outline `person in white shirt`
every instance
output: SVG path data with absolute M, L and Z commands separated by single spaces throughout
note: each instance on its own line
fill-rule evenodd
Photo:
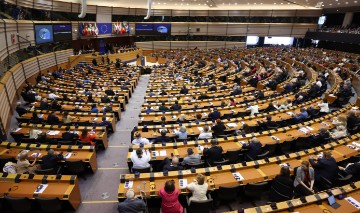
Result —
M 142 138 L 140 132 L 137 132 L 135 135 L 135 137 L 137 138 L 133 139 L 132 144 L 135 145 L 144 144 L 142 145 L 149 144 L 150 144 L 149 140 L 146 138 Z
M 54 100 L 60 97 L 54 93 L 51 93 L 48 95 L 49 99 L 54 99 Z
M 316 84 L 320 89 L 322 87 L 322 83 L 319 79 L 316 83 Z
M 198 174 L 196 178 L 193 182 L 188 185 L 187 184 L 187 189 L 192 192 L 192 196 L 189 199 L 189 205 L 191 201 L 203 201 L 208 199 L 206 195 L 208 189 L 208 185 L 205 181 L 205 179 L 204 175 L 200 174 Z
M 320 108 L 320 113 L 325 113 L 323 114 L 328 113 L 330 112 L 329 106 L 326 98 L 325 100 L 324 98 L 323 103 L 319 103 L 318 105 Z
M 141 169 L 150 167 L 149 161 L 151 160 L 151 156 L 150 155 L 149 150 L 144 150 L 141 148 L 139 148 L 137 149 L 131 153 L 130 158 L 133 164 L 133 168 Z
M 258 105 L 251 103 L 250 102 L 250 106 L 246 109 L 246 111 L 250 111 L 250 113 L 251 111 L 250 116 L 254 116 L 254 115 L 259 113 L 259 109 Z
M 42 132 L 41 130 L 37 129 L 36 130 L 36 126 L 33 126 L 29 131 L 29 138 L 32 139 L 38 139 L 39 134 L 43 133 Z
M 200 134 L 198 139 L 211 139 L 212 137 L 212 132 L 210 132 L 210 129 L 208 125 L 205 125 L 203 128 L 203 130 Z
M 287 109 L 287 108 L 292 106 L 291 102 L 287 99 L 282 103 L 284 104 L 282 104 L 278 107 L 276 108 L 279 110 L 283 109 Z

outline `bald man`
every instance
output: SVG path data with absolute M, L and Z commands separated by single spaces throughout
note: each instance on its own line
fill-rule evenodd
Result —
M 118 208 L 119 213 L 135 213 L 142 212 L 146 209 L 146 205 L 144 201 L 143 200 L 136 197 L 135 198 L 135 193 L 133 189 L 129 189 L 126 193 L 126 200 L 122 201 L 124 202 L 119 203 Z

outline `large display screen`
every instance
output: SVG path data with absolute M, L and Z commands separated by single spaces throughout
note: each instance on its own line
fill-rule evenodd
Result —
M 247 36 L 246 45 L 257 45 L 259 41 L 259 37 L 257 36 Z
M 137 24 L 136 23 L 135 28 L 136 35 L 170 35 L 171 33 L 171 24 Z
M 35 25 L 35 36 L 36 44 L 39 44 L 52 42 L 54 41 L 53 36 L 53 26 L 51 25 Z
M 53 27 L 54 41 L 65 41 L 72 40 L 72 25 L 70 24 L 54 24 Z
M 294 37 L 265 37 L 264 44 L 279 45 L 292 45 L 293 43 Z
M 128 23 L 126 22 L 116 22 L 112 23 L 112 33 L 115 34 L 119 35 L 123 34 L 130 33 L 130 28 Z
M 99 34 L 99 30 L 96 23 L 81 23 L 80 26 L 80 32 L 82 36 L 97 36 Z

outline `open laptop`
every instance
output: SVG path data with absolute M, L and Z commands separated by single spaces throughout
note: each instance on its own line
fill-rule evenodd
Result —
M 335 198 L 334 195 L 332 195 L 328 197 L 328 203 L 332 208 L 336 209 L 340 207 L 340 204 L 337 203 Z

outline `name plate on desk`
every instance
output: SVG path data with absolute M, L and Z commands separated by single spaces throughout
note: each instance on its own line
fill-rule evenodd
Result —
M 344 199 L 347 201 L 356 208 L 359 209 L 360 209 L 360 202 L 351 197 L 348 197 Z
M 34 192 L 35 194 L 39 194 L 43 193 L 48 186 L 48 184 L 40 184 L 36 189 Z

